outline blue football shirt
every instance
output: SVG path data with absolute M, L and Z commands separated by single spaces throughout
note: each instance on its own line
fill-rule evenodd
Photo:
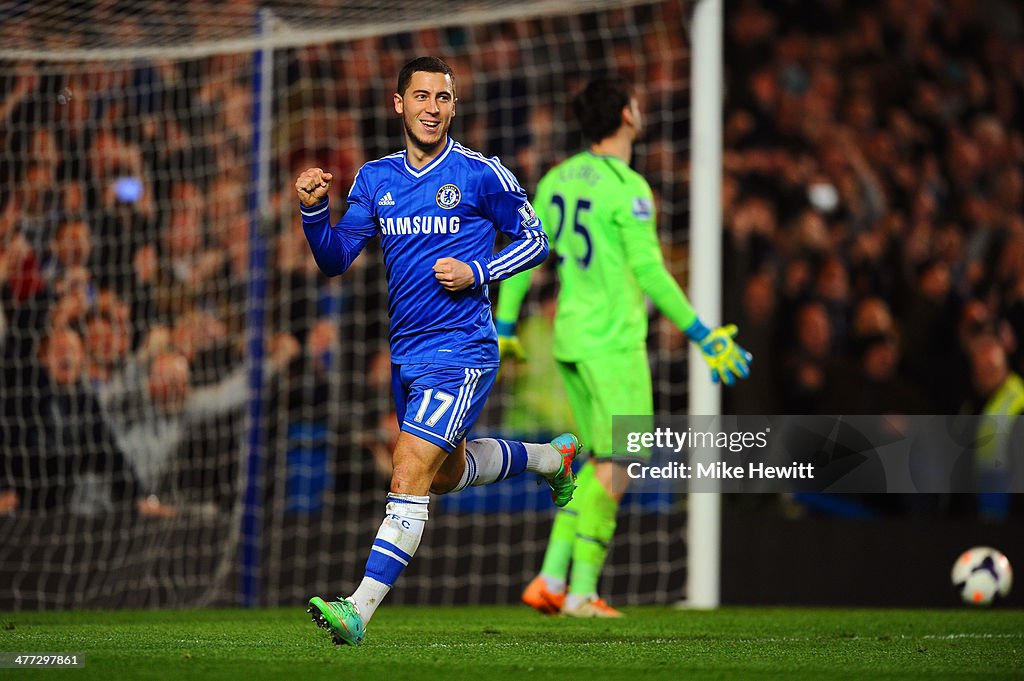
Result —
M 542 263 L 548 254 L 548 243 L 540 222 L 515 177 L 495 158 L 487 158 L 449 138 L 446 148 L 431 163 L 417 170 L 407 163 L 405 150 L 367 163 L 358 172 L 348 196 L 348 211 L 332 228 L 328 200 L 313 207 L 300 206 L 305 233 L 318 266 L 331 277 L 345 271 L 372 236 L 380 235 L 385 262 L 388 290 L 392 363 L 401 364 L 428 362 L 467 367 L 498 366 L 497 342 L 486 283 L 503 279 Z M 435 278 L 432 267 L 438 258 L 451 257 L 471 265 L 475 282 L 470 288 L 455 292 L 446 291 Z M 512 240 L 510 244 L 495 254 L 495 238 L 499 230 Z

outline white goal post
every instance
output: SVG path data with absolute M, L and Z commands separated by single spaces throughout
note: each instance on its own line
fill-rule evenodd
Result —
M 722 289 L 722 220 L 721 209 L 723 84 L 722 25 L 722 0 L 695 0 L 692 25 L 691 168 L 690 218 L 691 258 L 702 266 L 690 268 L 689 297 L 709 325 L 721 324 Z M 686 606 L 697 608 L 713 608 L 719 606 L 720 592 L 721 497 L 719 493 L 708 491 L 689 495 L 687 521 L 689 560 L 686 588 Z M 716 415 L 720 413 L 720 386 L 711 383 L 701 371 L 691 371 L 689 375 L 689 415 Z M 690 367 L 698 367 L 702 365 L 699 349 L 690 347 Z M 691 456 L 712 460 L 716 458 L 709 451 L 695 452 Z

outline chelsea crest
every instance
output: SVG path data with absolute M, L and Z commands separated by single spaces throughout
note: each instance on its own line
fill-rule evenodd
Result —
M 445 184 L 437 191 L 436 198 L 436 202 L 438 206 L 444 209 L 453 209 L 460 203 L 461 197 L 461 193 L 458 187 L 453 184 Z

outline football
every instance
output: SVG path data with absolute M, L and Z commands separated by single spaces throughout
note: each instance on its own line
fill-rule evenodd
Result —
M 969 549 L 961 554 L 954 563 L 951 573 L 951 578 L 954 588 L 960 595 L 964 602 L 973 605 L 988 605 L 995 600 L 1006 598 L 1010 592 L 1012 584 L 1012 568 L 1006 556 L 995 548 L 980 546 Z

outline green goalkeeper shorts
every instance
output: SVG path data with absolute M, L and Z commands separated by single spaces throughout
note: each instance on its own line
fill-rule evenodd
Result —
M 580 429 L 580 437 L 586 449 L 595 458 L 612 458 L 612 416 L 637 415 L 649 415 L 653 413 L 652 384 L 646 349 L 640 348 L 578 362 L 557 362 L 566 390 L 569 402 Z M 627 458 L 637 459 L 635 454 Z

